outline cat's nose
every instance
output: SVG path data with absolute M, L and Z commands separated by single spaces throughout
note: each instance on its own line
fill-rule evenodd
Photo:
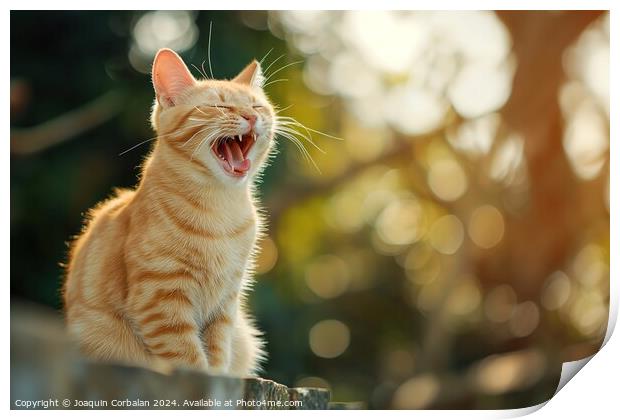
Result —
M 255 126 L 257 118 L 257 116 L 253 114 L 242 114 L 241 116 L 247 121 L 249 122 L 250 128 L 253 128 Z

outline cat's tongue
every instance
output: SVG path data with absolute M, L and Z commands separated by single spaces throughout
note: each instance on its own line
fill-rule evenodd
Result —
M 235 140 L 225 142 L 224 147 L 225 158 L 231 167 L 232 171 L 244 172 L 248 170 L 250 166 L 250 160 L 245 158 L 242 151 L 239 143 Z

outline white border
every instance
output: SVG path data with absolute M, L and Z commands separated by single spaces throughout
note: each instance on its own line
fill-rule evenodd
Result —
M 608 10 L 613 8 L 614 0 L 594 0 L 588 1 L 580 0 L 507 0 L 503 1 L 481 0 L 470 0 L 466 2 L 455 0 L 436 0 L 432 1 L 410 0 L 383 0 L 379 2 L 362 2 L 354 0 L 315 0 L 311 2 L 276 0 L 263 0 L 259 2 L 250 0 L 224 0 L 215 1 L 181 0 L 173 2 L 158 0 L 134 0 L 130 2 L 126 1 L 112 0 L 98 3 L 73 0 L 56 0 L 53 4 L 40 0 L 32 0 L 12 1 L 7 2 L 10 10 L 63 10 L 67 9 L 86 10 L 100 10 L 104 9 L 121 10 L 274 10 L 278 9 L 291 10 L 346 10 L 350 9 L 381 10 L 393 9 L 398 10 L 554 10 Z

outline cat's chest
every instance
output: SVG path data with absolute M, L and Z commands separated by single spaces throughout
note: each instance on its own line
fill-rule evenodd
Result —
M 237 296 L 243 285 L 244 280 L 250 254 L 254 245 L 255 235 L 255 229 L 250 229 L 245 233 L 219 242 L 208 241 L 200 244 L 200 253 L 193 253 L 192 270 L 193 283 L 192 290 L 195 316 L 199 325 L 203 325 L 214 316 L 217 311 L 227 310 L 224 305 L 235 301 L 234 297 Z
M 165 239 L 175 250 L 175 263 L 182 265 L 179 268 L 191 275 L 191 287 L 192 301 L 200 311 L 217 306 L 230 295 L 241 288 L 249 259 L 254 247 L 259 220 L 254 207 L 240 206 L 202 213 L 179 206 L 174 211 L 170 210 L 163 214 L 161 227 L 165 229 Z
M 231 237 L 224 241 L 203 241 L 194 243 L 190 252 L 185 253 L 183 258 L 186 262 L 186 270 L 191 273 L 192 281 L 189 288 L 190 298 L 193 303 L 196 320 L 201 325 L 208 321 L 216 311 L 223 310 L 224 302 L 232 302 L 231 297 L 235 296 L 242 287 L 250 254 L 254 245 L 255 229 L 251 229 L 245 234 Z
M 255 243 L 258 221 L 255 210 L 251 208 L 231 209 L 210 213 L 201 213 L 182 208 L 177 212 L 165 218 L 165 225 L 169 240 L 173 242 L 178 252 L 188 264 L 189 268 L 202 279 L 225 280 L 239 270 L 244 270 Z
M 212 228 L 208 229 L 209 234 L 194 238 L 188 245 L 191 249 L 188 258 L 194 258 L 200 270 L 199 279 L 202 283 L 206 283 L 206 287 L 216 287 L 231 283 L 239 282 L 245 270 L 256 240 L 257 224 L 256 218 L 251 215 L 247 215 L 239 217 L 235 220 L 226 224 L 220 223 L 218 231 Z
M 188 253 L 186 253 L 186 258 L 192 259 L 195 264 L 195 268 L 201 279 L 215 281 L 229 280 L 244 272 L 250 255 L 254 246 L 256 235 L 256 229 L 253 223 L 245 228 L 243 232 L 231 233 L 217 239 L 209 238 L 194 241 Z

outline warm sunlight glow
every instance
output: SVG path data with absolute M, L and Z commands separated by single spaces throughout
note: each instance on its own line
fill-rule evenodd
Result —
M 494 13 L 483 11 L 452 12 L 345 11 L 334 17 L 328 18 L 320 13 L 303 11 L 284 11 L 271 13 L 269 18 L 286 28 L 285 36 L 291 45 L 307 55 L 303 78 L 310 88 L 321 94 L 336 94 L 346 99 L 346 105 L 362 123 L 371 126 L 380 126 L 386 123 L 404 134 L 413 135 L 425 133 L 440 126 L 451 104 L 465 118 L 478 117 L 497 110 L 504 104 L 510 94 L 515 62 L 509 55 L 511 43 L 508 31 Z M 272 30 L 278 31 L 276 24 Z

